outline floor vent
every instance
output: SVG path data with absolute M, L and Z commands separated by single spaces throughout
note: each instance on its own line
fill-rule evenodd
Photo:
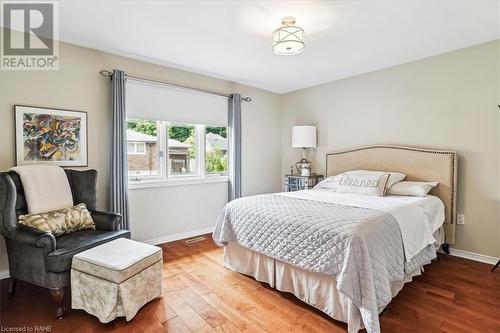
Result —
M 202 236 L 198 236 L 200 237 L 197 237 L 185 240 L 184 242 L 188 244 L 190 244 L 200 242 L 206 240 L 206 237 Z

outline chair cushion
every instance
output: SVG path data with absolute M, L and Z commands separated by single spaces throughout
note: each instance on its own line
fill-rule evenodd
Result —
M 119 283 L 124 281 L 154 264 L 162 260 L 162 251 L 160 247 L 121 238 L 101 245 L 80 253 L 74 256 L 72 264 L 72 269 L 98 277 L 112 282 Z
M 55 272 L 63 272 L 70 269 L 73 256 L 76 254 L 107 242 L 120 238 L 130 238 L 130 232 L 126 230 L 111 231 L 93 230 L 84 230 L 61 236 L 56 238 L 56 250 L 46 256 L 46 267 L 48 271 Z

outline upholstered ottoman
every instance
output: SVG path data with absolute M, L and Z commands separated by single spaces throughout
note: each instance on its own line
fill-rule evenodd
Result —
M 121 238 L 93 248 L 75 255 L 72 262 L 71 277 L 72 309 L 82 309 L 95 316 L 103 323 L 107 323 L 120 316 L 125 316 L 127 321 L 131 320 L 142 306 L 161 295 L 162 289 L 162 250 L 158 247 L 126 239 Z

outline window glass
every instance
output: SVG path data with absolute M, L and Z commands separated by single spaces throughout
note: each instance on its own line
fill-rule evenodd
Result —
M 168 127 L 168 169 L 169 175 L 175 176 L 186 175 L 199 175 L 197 155 L 198 149 L 195 125 L 187 124 L 170 124 Z
M 132 154 L 135 153 L 135 144 L 133 143 L 128 142 L 127 145 L 127 150 L 128 154 Z
M 205 131 L 205 172 L 214 174 L 217 173 L 226 173 L 228 169 L 228 150 L 227 131 L 227 127 L 222 127 L 206 126 Z
M 145 120 L 127 119 L 127 138 L 128 160 L 128 171 L 129 177 L 139 180 L 143 177 L 153 176 L 157 176 L 160 174 L 159 169 L 159 149 L 160 143 L 158 137 L 159 122 L 151 120 Z
M 141 154 L 145 153 L 146 149 L 146 143 L 142 142 L 138 142 L 137 144 L 136 142 L 136 152 L 139 153 L 143 153 Z

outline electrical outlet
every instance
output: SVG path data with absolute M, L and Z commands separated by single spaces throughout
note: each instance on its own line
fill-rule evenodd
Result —
M 457 222 L 456 220 L 457 225 L 465 225 L 465 215 L 462 214 L 458 214 L 457 217 Z

